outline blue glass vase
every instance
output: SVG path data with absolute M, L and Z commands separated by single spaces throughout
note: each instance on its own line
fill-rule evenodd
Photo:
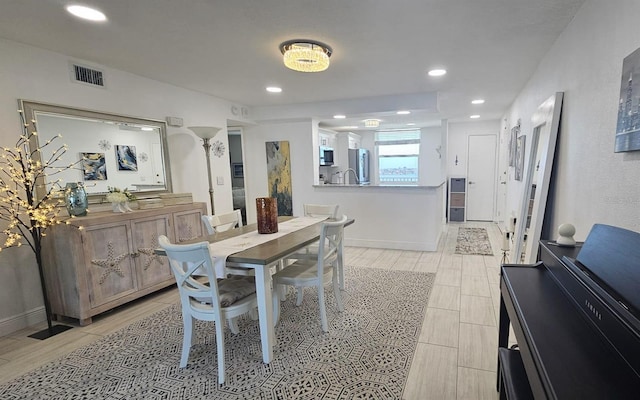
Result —
M 67 209 L 70 216 L 84 216 L 87 214 L 88 202 L 87 195 L 82 183 L 78 182 L 79 183 L 67 183 L 65 189 L 65 204 Z

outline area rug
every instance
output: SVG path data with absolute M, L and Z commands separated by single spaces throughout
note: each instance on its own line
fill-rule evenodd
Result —
M 493 255 L 491 246 L 487 232 L 485 228 L 470 228 L 460 227 L 458 233 L 455 254 L 472 255 Z
M 303 399 L 401 399 L 403 390 L 420 333 L 434 274 L 395 271 L 367 268 L 345 267 L 346 290 L 344 294 L 345 312 L 335 312 L 335 300 L 331 291 L 327 289 L 328 334 L 321 331 L 315 290 L 306 289 L 302 306 L 296 308 L 293 290 L 282 304 L 282 317 L 276 329 L 277 345 L 274 349 L 274 361 L 267 365 L 262 363 L 259 329 L 256 322 L 245 316 L 239 320 L 240 334 L 234 335 L 227 329 L 225 333 L 227 380 L 224 385 L 218 385 L 215 333 L 212 323 L 197 322 L 195 345 L 191 350 L 188 368 L 178 369 L 182 339 L 182 323 L 179 304 L 173 305 L 38 369 L 0 386 L 0 399 Z

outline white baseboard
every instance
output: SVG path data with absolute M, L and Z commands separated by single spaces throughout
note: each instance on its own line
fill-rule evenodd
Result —
M 30 326 L 46 321 L 46 316 L 44 307 L 42 306 L 27 311 L 21 314 L 13 316 L 0 320 L 0 337 L 5 336 Z

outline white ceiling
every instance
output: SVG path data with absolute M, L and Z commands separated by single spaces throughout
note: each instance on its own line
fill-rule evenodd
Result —
M 0 37 L 48 49 L 80 59 L 202 92 L 258 109 L 319 102 L 325 106 L 316 116 L 327 126 L 360 124 L 367 115 L 381 118 L 381 127 L 403 127 L 408 122 L 416 122 L 418 126 L 438 125 L 441 118 L 466 122 L 471 114 L 481 114 L 481 120 L 500 118 L 536 68 L 540 60 L 571 20 L 584 0 L 143 0 L 87 0 L 80 3 L 97 7 L 107 15 L 108 22 L 96 24 L 79 20 L 64 11 L 67 0 L 0 0 Z M 278 45 L 283 41 L 297 38 L 315 39 L 333 46 L 331 65 L 325 72 L 308 74 L 291 71 L 284 67 Z M 366 109 L 369 100 L 401 98 L 408 94 L 438 97 L 438 110 L 414 104 L 410 116 L 397 116 L 393 109 Z M 346 120 L 334 121 L 327 105 L 338 99 L 337 106 L 351 99 L 362 104 L 359 113 Z M 449 73 L 443 78 L 428 78 L 426 71 L 435 67 L 445 67 Z M 265 92 L 265 86 L 282 86 L 283 92 L 275 95 Z M 473 106 L 470 101 L 478 97 L 486 99 L 485 105 Z

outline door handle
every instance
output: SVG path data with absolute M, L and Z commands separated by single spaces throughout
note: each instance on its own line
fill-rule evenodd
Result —
M 470 184 L 475 184 L 475 182 L 471 181 L 467 182 Z

